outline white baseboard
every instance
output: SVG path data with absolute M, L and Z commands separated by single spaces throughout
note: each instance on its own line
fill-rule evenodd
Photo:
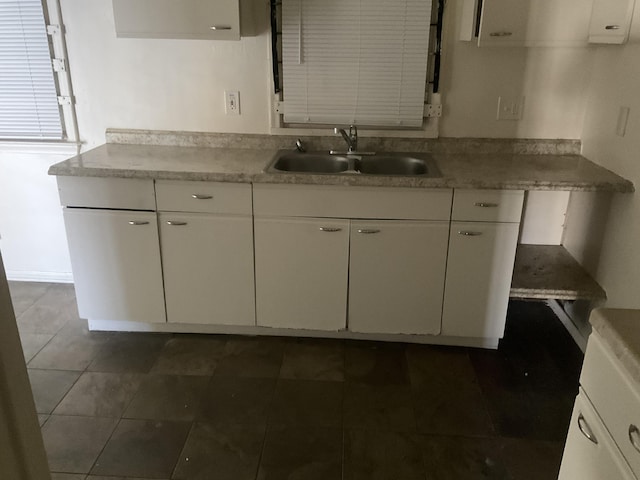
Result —
M 276 328 L 255 326 L 241 326 L 194 324 L 172 323 L 147 323 L 124 321 L 94 320 L 87 320 L 90 331 L 160 332 L 184 333 L 226 334 L 245 335 L 284 336 L 348 339 L 382 341 L 472 347 L 494 349 L 498 348 L 499 338 L 481 338 L 451 337 L 436 335 L 377 334 L 350 332 L 345 330 L 335 331 L 324 331 Z
M 6 278 L 11 281 L 20 281 L 58 283 L 73 283 L 73 277 L 71 272 L 49 272 L 27 271 L 18 271 L 6 270 Z

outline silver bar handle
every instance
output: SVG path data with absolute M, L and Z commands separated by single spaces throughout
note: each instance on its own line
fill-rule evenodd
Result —
M 457 232 L 459 235 L 468 236 L 478 236 L 482 235 L 482 232 L 476 231 L 459 231 Z
M 231 30 L 232 28 L 231 26 L 221 25 L 215 25 L 210 27 L 211 30 L 216 31 L 227 30 Z
M 579 429 L 585 437 L 593 443 L 598 445 L 598 441 L 588 425 L 581 412 L 578 417 L 578 425 Z
M 213 197 L 212 195 L 200 194 L 191 194 L 192 198 L 202 200 L 208 199 L 212 199 Z
M 375 234 L 380 232 L 380 230 L 378 229 L 358 229 L 357 232 L 361 234 Z
M 149 221 L 142 221 L 132 220 L 134 221 L 129 221 L 128 224 L 131 225 L 135 226 L 148 225 L 149 223 Z
M 606 28 L 604 29 L 609 30 L 619 30 L 621 28 L 620 25 L 608 25 L 604 27 Z
M 342 231 L 342 228 L 334 227 L 319 227 L 319 230 L 325 232 L 337 232 Z
M 513 34 L 512 32 L 504 31 L 500 31 L 498 32 L 491 32 L 489 35 L 492 37 L 507 37 L 512 35 Z
M 172 226 L 183 226 L 187 225 L 187 222 L 181 221 L 166 221 L 166 224 Z
M 497 205 L 499 204 L 495 203 L 477 202 L 473 204 L 475 205 L 474 206 L 485 208 L 494 208 L 499 206 Z
M 628 431 L 629 439 L 633 447 L 639 452 L 640 452 L 640 431 L 636 425 L 632 424 L 630 424 Z

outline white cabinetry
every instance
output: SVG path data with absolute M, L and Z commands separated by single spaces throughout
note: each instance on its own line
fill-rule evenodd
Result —
M 255 218 L 256 295 L 257 324 L 261 326 L 336 331 L 346 329 L 346 314 L 349 242 L 349 221 L 339 219 L 294 218 Z
M 503 336 L 519 229 L 519 223 L 524 195 L 522 191 L 503 192 L 493 191 L 455 190 L 447 266 L 442 323 L 442 335 L 453 336 L 497 339 Z
M 117 37 L 152 38 L 204 39 L 225 40 L 240 40 L 240 17 L 238 0 L 113 0 L 114 19 Z
M 64 217 L 74 277 L 79 314 L 83 318 L 94 320 L 125 320 L 150 323 L 166 322 L 156 216 L 155 212 L 101 210 L 97 209 L 64 208 Z
M 621 44 L 627 41 L 629 33 L 635 2 L 635 0 L 594 0 L 591 18 L 589 28 L 589 43 Z
M 156 185 L 160 227 L 160 235 L 167 315 L 168 322 L 175 323 L 229 325 L 255 325 L 254 291 L 253 234 L 251 211 L 251 187 L 247 184 L 223 184 L 203 182 L 180 182 L 158 181 Z
M 436 335 L 440 333 L 442 302 L 448 238 L 448 222 L 404 221 L 381 220 L 377 221 L 352 220 L 351 225 L 349 276 L 349 330 L 354 332 L 377 333 L 431 334 Z
M 559 476 L 559 480 L 636 480 L 627 463 L 615 444 L 609 433 L 583 392 L 581 392 L 576 399 L 568 434 Z
M 452 190 L 386 189 L 267 185 L 254 185 L 257 325 L 322 330 L 345 330 L 361 333 L 439 334 L 450 210 Z
M 598 332 L 594 330 L 589 338 L 580 380 L 581 388 L 575 404 L 573 416 L 561 465 L 559 480 L 572 480 L 577 478 L 589 480 L 605 480 L 612 479 L 635 480 L 640 474 L 640 387 L 612 351 L 618 350 L 623 355 L 635 356 L 636 352 L 625 353 L 625 347 L 609 347 Z M 613 326 L 607 327 L 613 339 L 617 334 L 626 341 L 637 336 L 638 312 L 630 310 L 598 309 L 592 312 L 592 318 L 596 315 L 610 315 L 611 321 L 620 321 L 621 329 L 615 332 Z
M 583 0 L 486 0 L 481 3 L 482 8 L 480 20 L 478 40 L 479 46 L 529 46 L 536 47 L 547 46 L 562 47 L 587 45 L 589 22 L 591 11 L 591 2 Z M 467 12 L 472 9 L 477 0 L 465 0 Z M 463 38 L 468 39 L 474 38 L 465 31 Z M 463 28 L 468 29 L 474 22 L 468 22 Z M 468 14 L 465 18 L 472 18 Z

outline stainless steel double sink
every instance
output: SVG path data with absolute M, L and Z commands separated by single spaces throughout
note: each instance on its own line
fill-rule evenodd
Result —
M 268 173 L 297 173 L 320 174 L 352 174 L 404 176 L 440 177 L 441 173 L 432 157 L 427 153 L 390 153 L 362 154 L 355 153 L 351 154 L 333 154 L 325 152 L 303 152 L 287 150 L 280 150 L 264 171 Z

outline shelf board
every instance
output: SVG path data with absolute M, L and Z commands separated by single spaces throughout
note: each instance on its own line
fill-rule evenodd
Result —
M 510 294 L 510 298 L 531 299 L 586 300 L 601 301 L 606 299 L 606 293 L 602 288 L 567 251 L 562 245 L 528 245 L 522 244 L 518 245 Z

